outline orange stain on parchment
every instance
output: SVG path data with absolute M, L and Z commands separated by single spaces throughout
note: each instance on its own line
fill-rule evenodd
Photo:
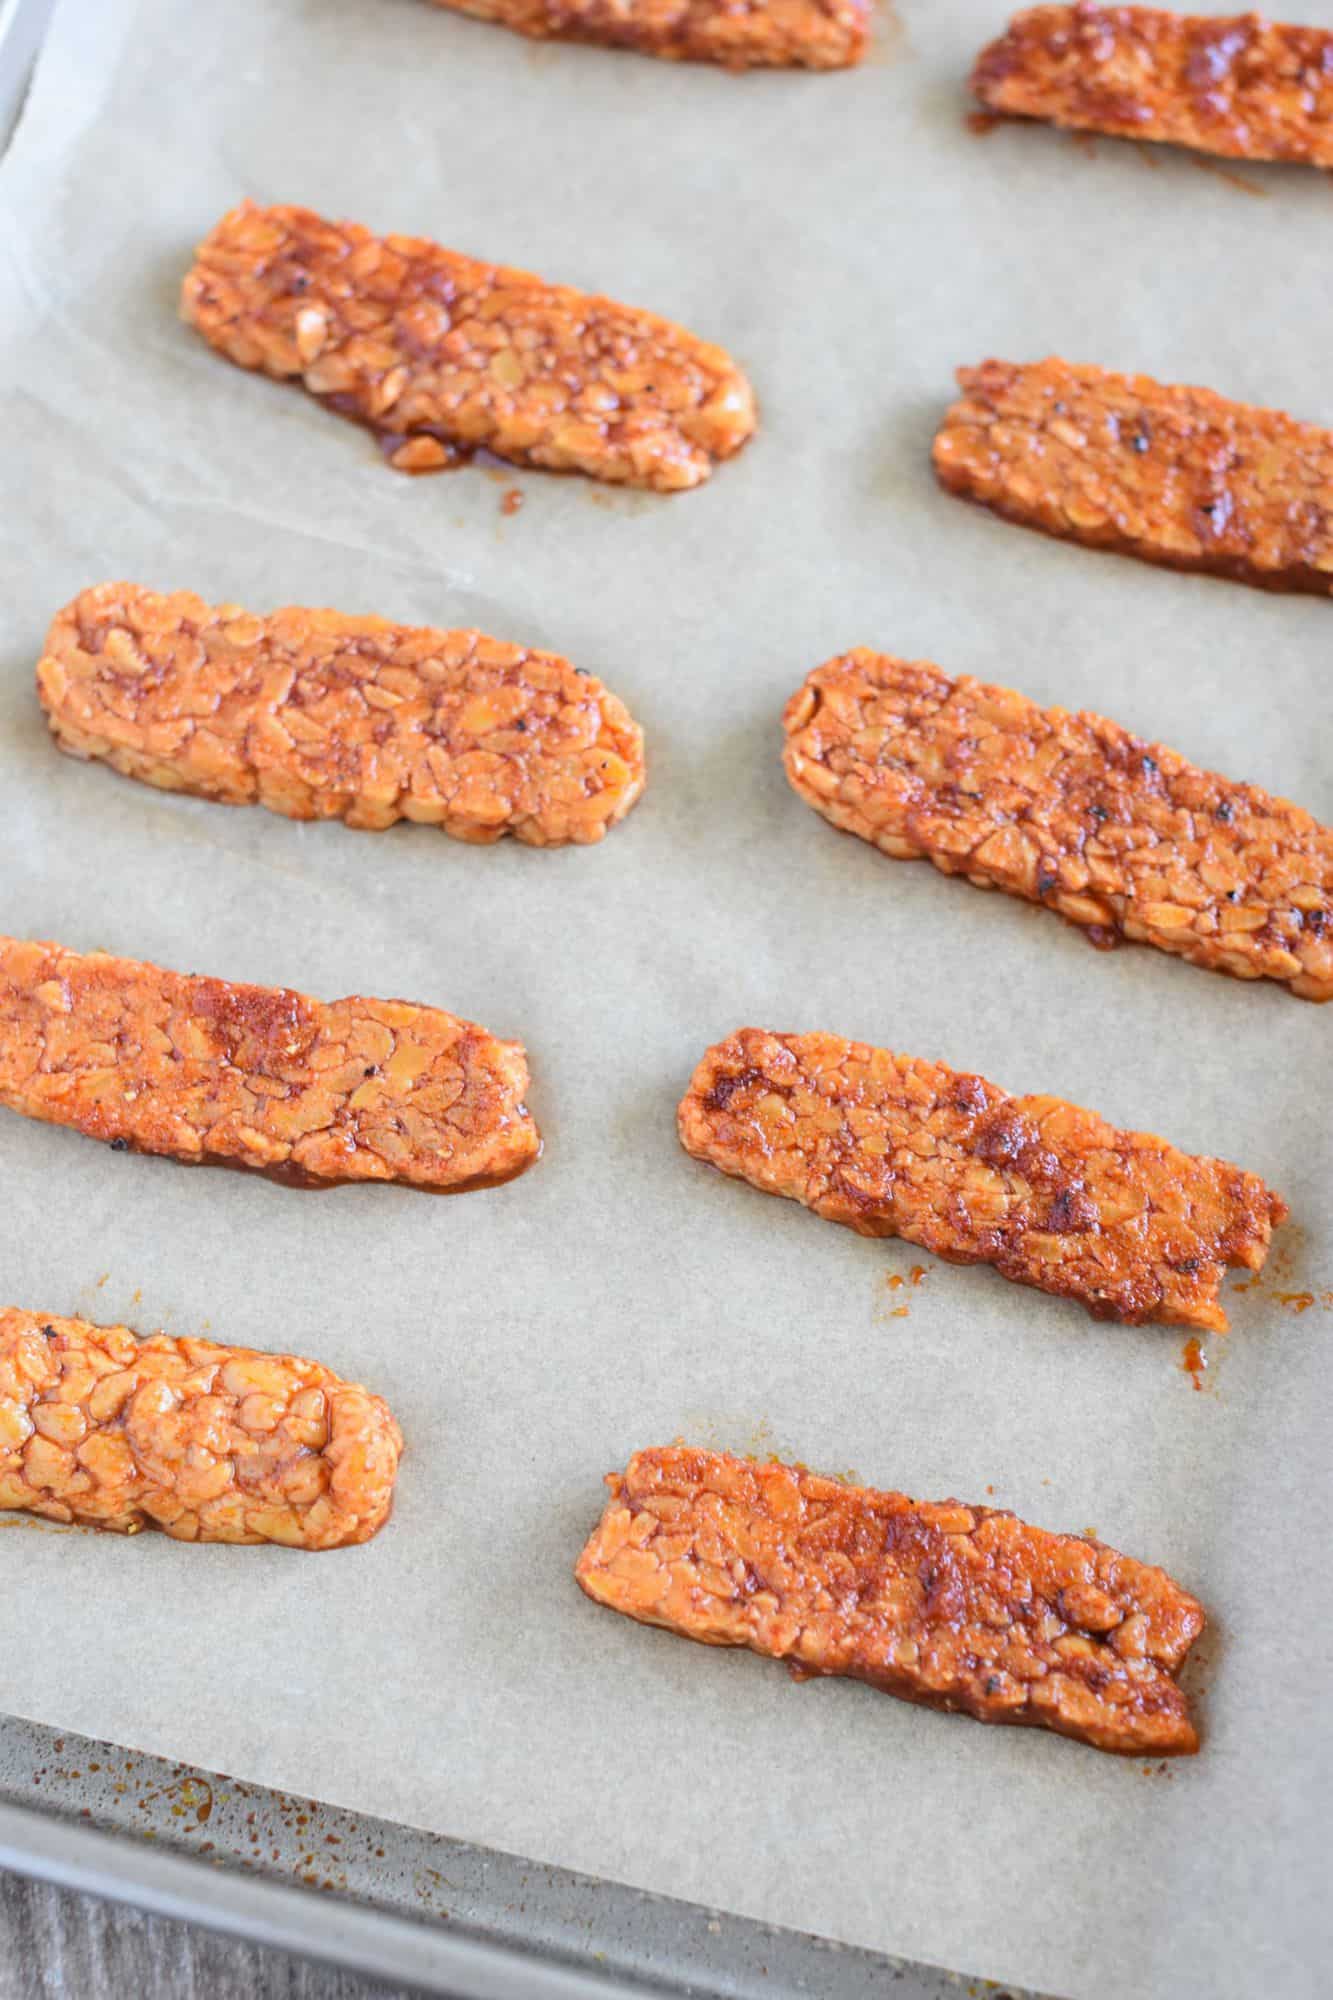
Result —
M 1250 197 L 1264 199 L 1268 198 L 1269 189 L 1251 182 L 1222 166 L 1216 161 L 1197 154 L 1187 154 L 1189 164 L 1198 170 L 1206 173 Z
M 1289 1223 L 1274 1246 L 1263 1270 L 1236 1278 L 1231 1287 L 1233 1293 L 1260 1292 L 1293 1316 L 1299 1316 L 1315 1307 L 1324 1312 L 1333 1311 L 1333 1288 L 1299 1288 L 1298 1267 L 1303 1232 Z M 1281 1290 L 1271 1289 L 1277 1286 L 1289 1287 Z
M 883 1280 L 884 1287 L 890 1293 L 901 1292 L 906 1286 L 916 1290 L 921 1286 L 929 1274 L 925 1266 L 913 1265 L 907 1274 L 892 1271 L 885 1274 Z M 891 1318 L 900 1319 L 910 1317 L 910 1307 L 906 1302 L 889 1307 L 880 1307 L 873 1316 L 879 1321 Z
M 1208 1363 L 1198 1338 L 1191 1336 L 1184 1344 L 1181 1365 L 1182 1370 L 1190 1377 L 1194 1390 L 1202 1392 L 1204 1388 L 1204 1376 Z

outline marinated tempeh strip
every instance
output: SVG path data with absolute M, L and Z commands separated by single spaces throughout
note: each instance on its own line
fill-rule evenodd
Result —
M 385 1402 L 312 1361 L 160 1333 L 140 1341 L 127 1329 L 0 1308 L 0 1507 L 128 1534 L 155 1527 L 178 1539 L 198 1542 L 279 1543 L 314 1551 L 369 1541 L 389 1517 L 402 1436 Z
M 356 223 L 335 223 L 299 206 L 260 208 L 248 201 L 225 216 L 200 246 L 183 288 L 182 315 L 218 350 L 241 367 L 296 381 L 338 413 L 379 431 L 392 465 L 409 472 L 435 471 L 478 447 L 521 464 L 588 473 L 596 478 L 666 491 L 694 487 L 745 442 L 755 427 L 754 393 L 729 355 L 658 316 L 398 234 L 379 239 Z
M 1045 1728 L 1113 1753 L 1156 1755 L 1193 1753 L 1199 1742 L 1176 1677 L 1205 1622 L 1203 1608 L 1162 1570 L 1132 1560 L 1094 1539 L 1033 1528 L 1002 1509 L 915 1501 L 902 1494 L 846 1485 L 797 1467 L 676 1446 L 635 1453 L 624 1474 L 606 1477 L 612 1497 L 576 1565 L 576 1580 L 592 1599 L 641 1622 L 711 1645 L 740 1647 L 789 1663 L 795 1677 L 849 1676 L 907 1701 L 992 1722 Z
M 534 846 L 595 842 L 633 805 L 644 785 L 643 735 L 616 696 L 558 656 L 506 644 L 476 632 L 414 628 L 327 611 L 287 608 L 262 618 L 231 605 L 212 607 L 188 592 L 163 595 L 123 582 L 86 590 L 55 617 L 37 673 L 38 692 L 59 746 L 76 757 L 104 760 L 129 778 L 234 804 L 258 803 L 295 820 L 341 818 L 354 827 L 384 828 L 403 818 L 434 824 L 465 842 L 490 843 L 509 833 Z
M 1119 374 L 1054 358 L 1026 366 L 993 360 L 957 372 L 963 395 L 948 411 L 932 448 L 936 472 L 943 486 L 1028 528 L 1176 569 L 1217 574 L 1267 589 L 1327 594 L 1333 591 L 1333 433 L 1271 410 L 1231 402 L 1209 390 Z
M 435 4 L 540 39 L 553 38 L 606 45 L 667 59 L 718 63 L 730 68 L 763 67 L 843 68 L 860 62 L 868 42 L 869 0 L 730 0 L 435 0 Z
M 107 954 L 80 955 L 54 944 L 0 938 L 0 1104 L 31 1118 L 67 1126 L 124 1150 L 252 1168 L 307 1187 L 352 1181 L 399 1181 L 441 1190 L 493 1184 L 521 1172 L 541 1150 L 537 1129 L 523 1101 L 529 1078 L 523 1047 L 433 1007 L 356 996 L 323 1003 L 299 993 L 182 974 Z
M 997 1508 L 924 1500 L 820 1478 L 813 1471 L 676 1445 L 634 1454 L 623 1472 L 605 1476 L 611 1497 L 573 1572 L 597 1604 L 711 1646 L 739 1646 L 788 1663 L 799 1681 L 820 1674 L 845 1674 L 908 1702 L 1046 1730 L 1124 1754 L 1177 1757 L 1200 1747 L 1176 1676 L 1204 1625 L 1203 1608 L 1162 1571 L 1077 1534 L 1051 1534 Z
M 1122 137 L 1165 142 L 1225 157 L 1333 166 L 1333 33 L 1321 28 L 1272 23 L 1255 13 L 1231 17 L 1189 16 L 1151 8 L 1095 5 L 1039 5 L 1016 15 L 1002 36 L 981 52 L 972 75 L 972 90 L 989 110 Z
M 798 1679 L 841 1673 L 908 1702 L 1056 1732 L 1103 1750 L 1168 1757 L 1200 1748 L 1176 1675 L 1205 1624 L 1202 1607 L 1166 1574 L 1089 1538 L 1035 1528 L 999 1508 L 922 1500 L 820 1477 L 807 1470 L 676 1445 L 634 1454 L 623 1473 L 605 1476 L 611 1497 L 573 1572 L 597 1604 L 711 1646 L 739 1646 L 788 1663 Z
M 1147 743 L 1100 715 L 1040 707 L 1014 690 L 946 675 L 933 665 L 857 649 L 814 670 L 785 708 L 785 766 L 793 788 L 825 818 L 899 859 L 928 858 L 939 869 L 1055 909 L 1104 946 L 1123 935 L 1236 977 L 1276 979 L 1307 1000 L 1333 1000 L 1333 832 L 1299 808 L 1254 787 L 1202 771 L 1165 746 Z
M 1116 1130 L 1097 1114 L 1050 1096 L 1014 1097 L 981 1077 L 825 1033 L 782 1035 L 748 1027 L 707 1051 L 679 1108 L 679 1136 L 688 1153 L 768 1193 L 787 1197 L 866 1236 L 903 1238 L 950 1262 L 992 1264 L 1003 1277 L 1079 1302 L 1096 1318 L 1137 1324 L 1152 1320 L 1223 1332 L 1228 1324 L 1218 1298 L 1227 1265 L 1259 1270 L 1287 1205 L 1256 1176 L 1217 1159 L 1187 1155 L 1149 1133 Z

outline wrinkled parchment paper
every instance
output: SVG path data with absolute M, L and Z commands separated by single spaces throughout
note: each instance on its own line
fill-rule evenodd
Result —
M 1330 1012 L 1133 949 L 1103 957 L 1055 919 L 840 838 L 789 794 L 778 763 L 780 705 L 811 665 L 856 641 L 927 657 L 1122 721 L 1331 816 L 1333 605 L 1171 575 L 1026 536 L 937 492 L 926 454 L 957 361 L 1052 352 L 1206 384 L 1333 424 L 1327 353 L 1329 182 L 1299 169 L 1209 173 L 1188 159 L 1025 129 L 969 134 L 962 78 L 1000 16 L 978 0 L 906 5 L 857 75 L 741 77 L 523 41 L 408 0 L 66 0 L 0 186 L 0 924 L 241 979 L 432 1000 L 527 1041 L 547 1158 L 516 1185 L 451 1201 L 374 1188 L 310 1195 L 101 1150 L 72 1134 L 0 1116 L 0 1289 L 5 1301 L 311 1353 L 389 1396 L 409 1439 L 394 1522 L 370 1547 L 320 1558 L 14 1528 L 0 1536 L 0 1705 L 25 1716 L 753 1916 L 1074 1996 L 1314 1994 L 1324 1979 L 1330 1298 Z M 569 1574 L 610 1466 L 678 1433 L 936 1495 L 988 1499 L 1167 1565 L 1212 1611 L 1197 1674 L 1205 1750 L 1161 1775 L 1036 1733 L 989 1730 L 633 1627 L 582 1600 Z M 117 576 L 251 604 L 327 603 L 553 646 L 607 679 L 646 726 L 652 775 L 643 805 L 596 851 L 469 850 L 421 827 L 373 836 L 160 796 L 54 753 L 30 681 L 49 615 L 82 585 Z M 1068 1097 L 1262 1172 L 1294 1209 L 1263 1284 L 1227 1295 L 1233 1323 L 1195 1394 L 1174 1331 L 1096 1326 L 1070 1306 L 844 1232 L 693 1165 L 676 1147 L 672 1111 L 698 1053 L 739 1023 L 838 1030 Z M 659 309 L 733 349 L 758 385 L 763 432 L 701 492 L 659 499 L 531 473 L 401 479 L 356 429 L 212 356 L 174 317 L 190 246 L 242 191 L 416 232 Z

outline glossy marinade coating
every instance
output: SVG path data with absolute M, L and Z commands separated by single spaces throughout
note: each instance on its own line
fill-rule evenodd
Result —
M 729 67 L 797 67 L 831 69 L 855 65 L 865 53 L 869 29 L 869 0 L 739 0 L 601 0 L 435 0 L 435 4 L 540 39 L 554 38 L 607 45 L 673 60 L 713 62 Z
M 747 1027 L 706 1052 L 679 1108 L 679 1134 L 686 1151 L 725 1172 L 871 1237 L 899 1236 L 950 1262 L 991 1264 L 1007 1279 L 1080 1302 L 1096 1318 L 1136 1324 L 1155 1321 L 1223 1332 L 1228 1324 L 1218 1297 L 1227 1265 L 1259 1269 L 1287 1205 L 1257 1177 L 1221 1160 L 1184 1154 L 1155 1135 L 1116 1129 L 1095 1113 L 1050 1096 L 1015 1097 L 979 1076 L 825 1033 L 782 1035 Z
M 934 467 L 943 486 L 1028 528 L 1169 567 L 1218 574 L 1267 589 L 1327 594 L 1333 590 L 1333 433 L 1272 410 L 1234 403 L 1207 389 L 1167 384 L 1053 358 L 1025 365 L 993 360 L 957 372 L 963 396 L 950 407 L 933 444 Z
M 138 1341 L 127 1328 L 0 1309 L 0 1507 L 128 1534 L 151 1527 L 188 1542 L 279 1543 L 311 1550 L 333 1549 L 370 1540 L 388 1518 L 403 1438 L 385 1402 L 312 1361 L 162 1334 Z
M 0 1104 L 31 1118 L 64 1125 L 125 1150 L 252 1168 L 309 1186 L 351 1181 L 399 1181 L 435 1189 L 457 1189 L 512 1178 L 534 1160 L 541 1146 L 537 1129 L 523 1101 L 529 1078 L 523 1047 L 435 1008 L 356 996 L 324 1003 L 295 992 L 178 973 L 104 953 L 81 955 L 58 945 L 0 938 Z
M 84 591 L 54 619 L 37 672 L 38 693 L 59 746 L 77 757 L 104 760 L 129 778 L 234 804 L 258 803 L 295 820 L 339 818 L 358 828 L 384 828 L 403 818 L 429 823 L 466 842 L 490 843 L 509 833 L 536 846 L 595 842 L 632 806 L 645 784 L 642 733 L 616 697 L 558 656 L 510 645 L 474 631 L 449 632 L 296 607 L 257 617 L 233 605 L 211 606 L 187 591 L 164 595 L 121 582 Z
M 182 314 L 217 350 L 242 367 L 297 382 L 336 411 L 381 433 L 392 465 L 413 472 L 436 470 L 479 446 L 507 460 L 665 491 L 693 487 L 743 444 L 755 427 L 754 393 L 729 355 L 658 316 L 398 234 L 379 239 L 356 223 L 335 223 L 299 206 L 261 208 L 248 201 L 226 215 L 199 247 L 183 288 Z
M 789 1662 L 796 1676 L 849 1675 L 905 1700 L 990 1722 L 1043 1727 L 1107 1751 L 1146 1755 L 1191 1754 L 1199 1744 L 1176 1676 L 1205 1622 L 1203 1608 L 1160 1569 L 1141 1564 L 1094 1540 L 1032 1528 L 1008 1512 L 951 1501 L 929 1503 L 819 1477 L 801 1468 L 676 1446 L 636 1453 L 624 1474 L 607 1476 L 612 1497 L 576 1565 L 576 1578 L 588 1596 L 626 1615 L 707 1644 L 741 1647 Z
M 1016 14 L 1003 36 L 982 51 L 972 75 L 972 90 L 983 104 L 997 113 L 1047 120 L 1061 126 L 1172 144 L 1231 158 L 1333 165 L 1333 34 L 1326 29 L 1269 22 L 1255 13 L 1230 17 L 1188 16 L 1151 8 L 1102 6 L 1085 4 L 1040 6 Z
M 1192 766 L 1172 749 L 1145 742 L 1101 715 L 1042 708 L 1014 690 L 946 675 L 934 666 L 857 649 L 814 670 L 784 710 L 786 771 L 799 796 L 833 823 L 900 859 L 927 858 L 941 871 L 1051 907 L 1107 946 L 1123 935 L 1239 978 L 1277 980 L 1310 1001 L 1333 999 L 1333 831 L 1284 799 Z

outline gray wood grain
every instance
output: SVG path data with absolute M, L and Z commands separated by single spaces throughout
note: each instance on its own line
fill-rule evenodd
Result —
M 0 1872 L 0 2000 L 409 2000 L 402 1990 L 367 1983 L 355 1976 L 90 1897 Z

